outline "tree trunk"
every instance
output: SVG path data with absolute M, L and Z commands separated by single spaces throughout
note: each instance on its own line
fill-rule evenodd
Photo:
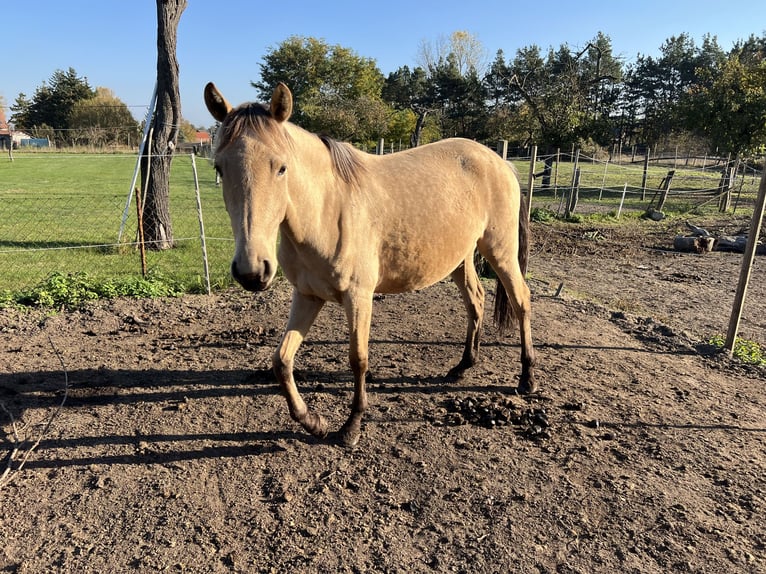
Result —
M 418 147 L 420 142 L 421 137 L 421 133 L 424 126 L 425 120 L 429 110 L 427 109 L 421 109 L 417 111 L 417 119 L 415 128 L 413 132 L 410 137 L 410 146 L 413 148 Z
M 542 179 L 541 188 L 547 189 L 551 187 L 551 178 L 555 156 L 549 154 L 544 160 L 544 169 L 542 173 Z
M 181 119 L 179 80 L 179 67 L 176 53 L 177 37 L 177 29 L 181 15 L 187 4 L 187 0 L 156 0 L 158 28 L 157 41 L 157 105 L 150 132 L 150 145 L 145 147 L 146 153 L 141 162 L 141 180 L 146 185 L 143 222 L 145 240 L 148 249 L 163 250 L 173 247 L 173 237 L 170 210 L 169 182 L 172 157 L 177 141 Z

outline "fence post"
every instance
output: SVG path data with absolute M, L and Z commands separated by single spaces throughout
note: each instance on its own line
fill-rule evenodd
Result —
M 577 175 L 577 171 L 579 166 L 580 148 L 578 147 L 574 153 L 574 161 L 573 166 L 572 177 L 570 187 L 570 200 L 571 198 L 571 191 L 574 189 Z
M 137 216 L 138 238 L 142 277 L 146 279 L 147 270 L 145 244 L 144 238 L 143 215 L 142 197 L 138 188 L 135 188 Z
M 211 291 L 209 268 L 207 251 L 206 246 L 206 238 L 203 221 L 199 182 L 195 159 L 195 153 L 190 153 L 194 180 L 196 200 L 200 233 L 201 245 L 202 249 L 203 267 L 205 282 L 206 293 L 209 295 Z
M 641 189 L 642 187 L 642 194 L 641 198 L 642 202 L 645 201 L 646 193 L 646 187 L 648 171 L 649 160 L 650 154 L 650 148 L 647 147 L 644 162 L 642 180 Z
M 507 160 L 508 144 L 508 140 L 500 140 L 497 145 L 497 152 L 503 160 Z
M 762 173 L 757 200 L 749 231 L 747 244 L 743 260 L 731 316 L 727 332 L 727 337 L 724 346 L 730 356 L 733 352 L 751 272 L 765 210 L 766 198 L 766 165 Z
M 627 191 L 627 181 L 624 185 L 624 187 L 620 203 L 616 216 L 618 220 L 620 217 Z
M 528 217 L 531 216 L 532 204 L 532 199 L 534 184 L 535 167 L 537 156 L 537 145 L 533 145 L 531 149 L 530 165 L 529 167 L 528 184 L 527 211 Z
M 675 170 L 669 170 L 666 176 L 661 184 L 660 196 L 657 207 L 656 211 L 662 211 L 667 198 L 668 194 L 673 178 L 675 174 Z
M 602 200 L 602 196 L 605 185 L 605 181 L 607 176 L 607 172 L 609 163 L 609 159 L 608 157 L 605 163 L 604 172 L 602 181 L 602 185 L 600 189 L 599 196 L 598 200 L 601 201 Z
M 579 191 L 580 179 L 581 171 L 579 167 L 575 169 L 572 189 L 570 193 L 570 196 L 566 212 L 565 213 L 565 217 L 568 218 L 575 212 L 579 199 Z
M 731 194 L 734 182 L 734 168 L 730 165 L 723 171 L 719 185 L 719 212 L 725 212 L 729 209 L 731 202 Z

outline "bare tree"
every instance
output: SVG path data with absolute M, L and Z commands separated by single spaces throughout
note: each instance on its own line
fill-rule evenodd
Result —
M 186 7 L 188 0 L 156 0 L 158 29 L 157 40 L 157 104 L 151 128 L 148 133 L 150 145 L 144 145 L 145 154 L 141 162 L 141 179 L 146 184 L 143 221 L 145 240 L 148 248 L 156 250 L 170 249 L 173 245 L 173 238 L 170 214 L 169 185 L 171 163 L 181 124 L 181 115 L 179 81 L 179 67 L 176 53 L 178 24 L 182 13 Z
M 459 74 L 463 77 L 473 70 L 482 75 L 487 65 L 487 53 L 481 41 L 471 33 L 464 31 L 455 31 L 448 37 L 440 36 L 434 41 L 421 41 L 417 56 L 418 64 L 430 74 L 439 66 L 440 62 L 446 59 L 449 54 L 453 55 Z

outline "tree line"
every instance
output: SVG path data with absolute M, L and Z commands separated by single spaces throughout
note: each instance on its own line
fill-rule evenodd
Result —
M 445 42 L 421 46 L 420 62 L 413 70 L 404 65 L 384 78 L 374 60 L 358 56 L 352 50 L 313 38 L 291 37 L 267 53 L 260 65 L 260 80 L 252 83 L 261 99 L 267 99 L 277 81 L 285 81 L 296 94 L 296 121 L 306 128 L 356 142 L 374 142 L 381 138 L 411 146 L 445 137 L 460 136 L 490 143 L 503 139 L 521 147 L 534 143 L 550 149 L 591 144 L 612 150 L 613 146 L 656 146 L 683 143 L 687 149 L 743 155 L 762 153 L 766 137 L 766 34 L 738 42 L 727 53 L 712 35 L 705 36 L 700 46 L 686 33 L 665 40 L 657 57 L 639 55 L 635 62 L 627 63 L 613 53 L 610 37 L 599 33 L 579 51 L 566 44 L 544 51 L 536 44 L 522 48 L 510 59 L 499 49 L 489 65 L 482 65 L 483 46 L 469 32 L 454 32 Z
M 127 105 L 123 102 L 109 89 L 104 87 L 92 88 L 87 79 L 78 75 L 73 67 L 65 71 L 57 69 L 44 84 L 37 88 L 31 99 L 21 92 L 10 107 L 12 114 L 10 120 L 17 130 L 25 131 L 35 138 L 46 138 L 58 145 L 85 145 L 99 147 L 117 145 L 138 145 L 141 137 L 141 127 L 132 115 Z M 181 129 L 181 140 L 193 138 L 195 128 L 188 122 L 183 122 Z
M 722 49 L 714 36 L 706 35 L 699 46 L 687 33 L 671 37 L 662 44 L 656 57 L 639 54 L 633 63 L 614 55 L 610 38 L 600 32 L 580 50 L 565 44 L 545 51 L 535 44 L 521 48 L 510 59 L 500 50 L 487 62 L 482 44 L 468 32 L 455 32 L 441 43 L 421 45 L 417 67 L 402 66 L 385 77 L 373 59 L 360 56 L 351 49 L 310 37 L 292 36 L 266 53 L 260 64 L 260 80 L 251 82 L 261 100 L 267 101 L 277 81 L 287 82 L 296 97 L 293 121 L 310 130 L 367 146 L 382 138 L 406 148 L 453 135 L 493 143 L 502 138 L 517 146 L 537 145 L 550 149 L 589 145 L 607 149 L 679 145 L 702 152 L 746 156 L 763 153 L 766 140 L 766 34 L 737 42 L 729 51 Z M 62 144 L 106 144 L 127 142 L 140 128 L 124 104 L 105 88 L 93 89 L 71 69 L 57 72 L 29 99 L 21 93 L 11 107 L 13 123 L 39 137 L 50 137 Z M 194 128 L 186 121 L 180 130 L 190 138 Z

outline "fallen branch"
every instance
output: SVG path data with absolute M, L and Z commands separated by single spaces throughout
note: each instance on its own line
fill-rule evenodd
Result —
M 64 383 L 63 396 L 61 401 L 49 417 L 43 429 L 35 441 L 25 451 L 22 447 L 22 442 L 19 437 L 15 420 L 11 412 L 6 408 L 4 404 L 0 403 L 0 407 L 7 414 L 10 419 L 14 442 L 14 446 L 9 454 L 5 468 L 0 476 L 0 489 L 13 481 L 18 472 L 22 470 L 31 455 L 41 442 L 47 435 L 52 424 L 59 414 L 67 400 L 69 387 L 68 374 L 63 358 L 61 354 L 49 336 L 48 338 L 52 348 L 60 363 L 64 374 Z M 14 461 L 18 461 L 18 456 L 22 450 L 24 453 L 18 465 L 14 469 Z

